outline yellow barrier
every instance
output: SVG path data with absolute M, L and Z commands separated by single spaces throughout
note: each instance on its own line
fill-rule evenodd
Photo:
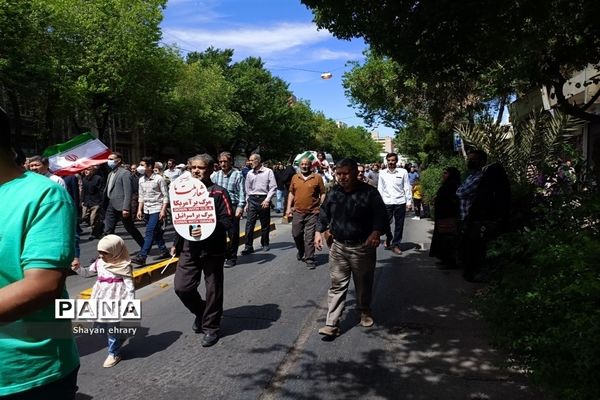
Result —
M 159 262 L 134 269 L 133 274 L 134 283 L 136 288 L 137 289 L 141 288 L 172 274 L 175 273 L 178 257 L 162 260 Z M 88 299 L 91 297 L 92 287 L 79 292 L 79 298 L 84 299 Z M 246 237 L 245 232 L 240 234 L 240 246 Z M 270 229 L 271 231 L 276 229 L 274 223 L 270 223 Z M 260 233 L 260 227 L 256 227 L 254 230 L 255 234 Z M 162 271 L 169 263 L 171 263 L 162 274 Z

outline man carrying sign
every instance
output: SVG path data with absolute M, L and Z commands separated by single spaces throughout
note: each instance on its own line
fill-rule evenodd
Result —
M 214 202 L 214 210 L 208 211 L 177 212 L 178 209 L 190 209 L 197 205 L 199 201 L 190 196 L 188 207 L 182 207 L 182 203 L 174 204 L 178 200 L 176 195 L 171 197 L 171 206 L 173 210 L 174 226 L 178 227 L 177 218 L 209 217 L 214 212 L 216 223 L 212 232 L 208 228 L 203 231 L 202 223 L 185 225 L 190 228 L 188 238 L 184 238 L 179 232 L 176 236 L 175 242 L 171 250 L 171 254 L 178 254 L 180 258 L 175 275 L 174 284 L 176 293 L 186 307 L 196 316 L 192 329 L 197 333 L 203 332 L 202 347 L 208 347 L 214 345 L 218 340 L 218 335 L 223 308 L 224 265 L 226 248 L 226 232 L 231 227 L 232 215 L 232 209 L 230 199 L 225 189 L 211 182 L 210 176 L 213 171 L 214 160 L 209 154 L 201 154 L 188 159 L 188 167 L 193 177 L 199 179 L 205 187 L 190 189 L 190 185 L 184 187 L 190 179 L 186 179 L 186 173 L 176 180 L 177 185 L 172 185 L 171 191 L 178 191 L 178 183 L 182 189 L 178 194 L 208 191 L 208 195 Z M 206 289 L 206 301 L 199 295 L 198 288 L 203 271 Z M 202 199 L 202 193 L 198 193 L 198 199 Z

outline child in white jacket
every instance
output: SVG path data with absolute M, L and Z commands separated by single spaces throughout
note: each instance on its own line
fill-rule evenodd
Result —
M 100 240 L 97 247 L 99 255 L 98 259 L 88 268 L 71 267 L 81 276 L 85 277 L 98 276 L 92 290 L 91 299 L 106 300 L 132 300 L 136 297 L 129 254 L 124 242 L 118 235 L 107 235 Z M 103 320 L 99 325 L 103 327 L 108 336 L 108 350 L 109 354 L 102 367 L 106 368 L 113 367 L 121 360 L 120 351 L 123 341 L 120 335 L 110 331 L 119 325 L 119 320 Z

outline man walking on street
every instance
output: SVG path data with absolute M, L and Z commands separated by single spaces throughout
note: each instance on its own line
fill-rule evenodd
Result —
M 249 159 L 253 168 L 246 175 L 245 187 L 247 203 L 246 242 L 242 255 L 247 255 L 254 252 L 253 243 L 256 220 L 259 219 L 261 226 L 261 245 L 263 251 L 269 251 L 270 209 L 271 198 L 275 195 L 277 187 L 276 181 L 272 170 L 263 166 L 259 154 L 252 154 Z
M 315 260 L 314 255 L 315 251 L 314 242 L 316 225 L 319 212 L 319 208 L 325 197 L 325 187 L 321 176 L 311 171 L 311 161 L 304 157 L 300 162 L 300 173 L 296 174 L 292 177 L 288 198 L 286 215 L 292 218 L 292 234 L 298 251 L 296 259 L 305 261 L 306 265 L 311 269 L 315 269 Z
M 143 169 L 144 174 L 139 180 L 138 188 L 139 192 L 137 216 L 138 221 L 144 219 L 146 223 L 146 231 L 143 245 L 138 255 L 131 259 L 133 263 L 144 265 L 149 252 L 153 243 L 157 244 L 160 254 L 156 259 L 170 258 L 170 254 L 167 248 L 163 237 L 162 222 L 166 217 L 167 207 L 169 202 L 167 185 L 165 179 L 154 171 L 155 163 L 151 157 L 144 157 L 140 162 L 138 168 L 141 173 Z
M 246 202 L 245 187 L 245 180 L 241 172 L 233 167 L 233 161 L 232 154 L 228 152 L 221 152 L 218 159 L 221 168 L 220 171 L 213 173 L 211 180 L 217 185 L 226 189 L 229 195 L 234 213 L 232 216 L 232 223 L 231 228 L 226 232 L 229 239 L 227 248 L 225 266 L 226 268 L 235 266 L 237 261 L 237 255 L 240 238 L 240 222 Z
M 108 176 L 107 183 L 104 193 L 106 207 L 104 225 L 104 235 L 114 234 L 117 221 L 122 221 L 124 227 L 141 248 L 144 244 L 144 238 L 135 226 L 131 212 L 132 180 L 130 172 L 121 167 L 123 159 L 121 154 L 117 152 L 113 152 L 108 158 L 108 166 L 111 171 Z
M 167 167 L 164 172 L 164 176 L 171 182 L 173 181 L 182 174 L 182 171 L 178 168 L 176 168 L 176 163 L 174 159 L 169 159 L 167 162 Z
M 195 241 L 189 241 L 177 235 L 171 253 L 180 255 L 174 281 L 175 291 L 182 302 L 195 316 L 192 328 L 195 333 L 205 333 L 201 343 L 205 347 L 209 347 L 217 343 L 223 309 L 224 265 L 226 246 L 226 232 L 230 228 L 232 219 L 232 210 L 230 201 L 225 189 L 211 182 L 210 176 L 213 171 L 214 160 L 209 154 L 200 154 L 189 159 L 188 165 L 193 176 L 201 180 L 214 200 L 216 216 L 216 226 L 214 232 L 206 239 Z M 204 273 L 206 292 L 205 301 L 199 294 L 198 289 L 202 273 Z M 201 238 L 203 230 L 199 226 L 191 230 L 191 236 Z
M 345 301 L 351 276 L 355 285 L 357 309 L 361 312 L 360 325 L 367 328 L 374 324 L 370 306 L 371 305 L 376 259 L 376 249 L 380 243 L 380 236 L 389 229 L 385 205 L 377 189 L 358 180 L 357 162 L 348 158 L 338 161 L 336 168 L 336 177 L 338 184 L 331 189 L 320 209 L 315 240 L 316 249 L 321 250 L 324 240 L 330 246 L 329 263 L 331 284 L 328 294 L 328 309 L 325 326 L 319 329 L 319 334 L 332 338 L 339 335 L 339 321 L 345 306 Z
M 404 221 L 406 213 L 406 208 L 412 204 L 412 189 L 410 185 L 407 171 L 403 168 L 397 168 L 398 156 L 394 153 L 390 153 L 386 155 L 387 168 L 379 173 L 379 180 L 377 188 L 382 198 L 387 210 L 390 228 L 386 233 L 385 249 L 391 249 L 397 256 L 402 254 L 400 247 L 403 234 Z M 394 232 L 392 237 L 391 226 L 393 220 L 394 224 Z
M 91 228 L 89 240 L 100 239 L 102 232 L 102 212 L 101 208 L 102 202 L 102 196 L 104 188 L 104 180 L 100 175 L 96 173 L 97 168 L 96 166 L 92 166 L 84 170 L 82 182 L 82 221 L 88 221 Z
M 40 155 L 36 155 L 29 158 L 29 169 L 47 177 L 64 188 L 66 189 L 66 185 L 62 177 L 60 177 L 51 173 L 49 169 L 49 162 L 48 158 L 39 156 Z

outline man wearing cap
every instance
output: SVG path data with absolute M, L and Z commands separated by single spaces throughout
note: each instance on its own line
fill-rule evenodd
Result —
M 24 171 L 15 161 L 16 156 L 10 142 L 10 126 L 7 114 L 0 107 L 0 197 L 4 203 L 0 210 L 0 259 L 2 263 L 0 278 L 0 355 L 2 362 L 0 377 L 0 397 L 24 399 L 74 399 L 77 388 L 77 375 L 79 368 L 79 358 L 69 319 L 59 320 L 54 319 L 55 299 L 68 299 L 65 281 L 75 246 L 75 209 L 69 195 L 65 190 L 48 179 L 30 171 Z

